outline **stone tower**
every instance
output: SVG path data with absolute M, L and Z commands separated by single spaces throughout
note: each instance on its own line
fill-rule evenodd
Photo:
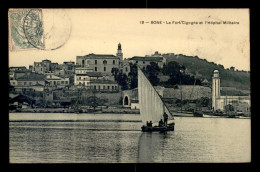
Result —
M 121 45 L 119 42 L 116 56 L 119 57 L 120 60 L 119 65 L 120 63 L 120 67 L 122 67 L 123 61 L 123 55 L 121 47 Z
M 212 79 L 212 108 L 214 111 L 220 108 L 218 108 L 218 103 L 216 101 L 217 98 L 220 97 L 220 81 L 219 72 L 218 70 L 214 70 L 214 73 Z

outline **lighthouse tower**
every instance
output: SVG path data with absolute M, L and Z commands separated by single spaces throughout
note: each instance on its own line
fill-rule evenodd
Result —
M 219 109 L 218 106 L 218 104 L 216 100 L 219 96 L 220 98 L 220 81 L 219 72 L 218 70 L 214 70 L 214 73 L 212 79 L 212 108 L 214 112 L 215 110 Z
M 121 50 L 121 45 L 119 42 L 116 56 L 119 57 L 120 61 L 120 67 L 122 67 L 123 57 L 122 48 Z

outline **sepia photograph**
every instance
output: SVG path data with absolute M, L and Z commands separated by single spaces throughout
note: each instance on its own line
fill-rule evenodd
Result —
M 97 9 L 83 8 L 79 9 L 67 8 L 9 8 L 8 13 L 8 46 L 9 128 L 9 164 L 54 163 L 251 163 L 251 96 L 250 65 L 250 11 L 247 7 L 242 9 L 236 8 L 222 9 L 218 8 L 184 9 L 171 8 L 143 9 L 128 8 L 124 9 L 110 8 Z

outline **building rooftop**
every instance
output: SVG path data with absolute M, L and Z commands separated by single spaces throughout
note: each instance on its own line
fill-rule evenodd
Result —
M 83 56 L 76 56 L 78 57 L 82 57 L 92 59 L 99 59 L 97 58 L 104 59 L 111 59 L 120 58 L 115 56 L 116 55 L 108 54 L 92 54 L 94 53 Z
M 207 79 L 205 79 L 201 82 L 204 83 L 209 83 Z
M 15 97 L 19 96 L 19 94 L 15 94 L 11 93 L 9 94 L 9 98 L 11 98 L 11 99 Z
M 17 77 L 17 81 L 44 81 L 45 79 L 45 75 L 41 74 L 31 73 L 29 73 L 25 75 L 18 78 Z
M 13 72 L 15 73 L 27 73 L 31 71 L 27 69 L 23 70 L 17 70 Z
M 11 69 L 15 69 L 19 68 L 26 69 L 26 67 L 24 66 L 19 66 L 15 67 L 8 67 Z
M 90 80 L 90 83 L 97 84 L 117 84 L 117 82 L 109 80 L 103 80 L 98 79 L 94 80 Z
M 144 61 L 150 61 L 161 62 L 163 59 L 163 57 L 147 57 L 135 56 L 129 59 L 129 60 Z
M 75 64 L 75 62 L 73 61 L 66 61 L 62 63 L 65 64 L 72 64 L 70 63 Z
M 37 83 L 32 86 L 44 86 L 44 85 Z
M 50 60 L 46 59 L 44 60 L 41 61 L 43 62 L 52 62 Z
M 75 74 L 78 76 L 84 76 L 97 77 L 101 77 L 104 75 L 102 73 L 96 72 L 87 72 L 83 74 Z

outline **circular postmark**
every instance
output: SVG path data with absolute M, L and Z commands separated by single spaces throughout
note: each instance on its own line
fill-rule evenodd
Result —
M 44 50 L 54 50 L 59 48 L 63 46 L 68 40 L 70 36 L 71 32 L 71 23 L 70 19 L 64 10 L 60 9 L 33 9 L 29 11 L 24 20 L 24 27 L 23 25 L 25 35 L 29 43 L 36 48 Z
M 39 9 L 34 9 L 30 10 L 26 16 L 25 15 L 23 27 L 24 33 L 25 36 L 28 41 L 33 47 L 41 49 L 44 49 L 43 35 L 43 31 L 41 14 L 41 10 Z

